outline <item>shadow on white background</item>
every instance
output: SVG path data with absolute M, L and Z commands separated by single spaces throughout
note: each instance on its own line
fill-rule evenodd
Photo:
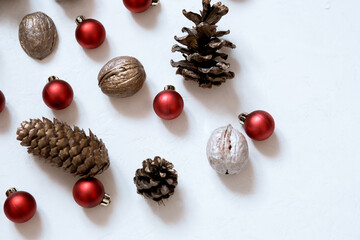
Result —
M 38 208 L 37 211 L 32 219 L 31 218 L 28 222 L 17 224 L 14 223 L 17 230 L 24 238 L 32 240 L 34 239 L 38 239 L 41 237 L 42 233 L 42 228 L 43 228 L 41 219 L 40 214 Z
M 144 118 L 148 116 L 152 110 L 152 98 L 149 87 L 146 82 L 147 80 L 146 80 L 141 90 L 134 95 L 130 97 L 124 98 L 109 97 L 109 99 L 114 108 L 122 115 L 129 117 L 136 118 Z
M 11 115 L 9 110 L 6 105 L 5 106 L 4 110 L 0 113 L 0 134 L 8 132 L 11 124 Z
M 1 4 L 0 11 L 0 21 L 8 20 L 12 20 L 9 22 L 13 25 L 18 27 L 19 23 L 24 16 L 28 13 L 30 6 L 29 0 L 10 0 L 12 1 L 4 0 L 0 0 L 0 6 Z
M 181 221 L 185 214 L 184 202 L 183 200 L 182 193 L 182 189 L 177 187 L 175 190 L 174 195 L 169 198 L 169 199 L 164 201 L 164 206 L 159 204 L 152 200 L 146 199 L 147 202 L 154 214 L 160 218 L 164 223 L 169 224 L 175 224 L 180 221 Z
M 226 175 L 218 174 L 219 177 L 223 184 L 230 190 L 235 193 L 246 195 L 253 194 L 255 176 L 254 174 L 254 170 L 250 158 L 249 161 L 247 165 L 239 174 L 231 175 Z
M 109 59 L 110 53 L 110 45 L 107 37 L 102 44 L 102 45 L 97 48 L 93 49 L 87 49 L 83 48 L 84 51 L 88 57 L 97 62 L 105 64 L 105 63 L 111 59 Z M 81 47 L 80 44 L 79 47 Z
M 280 146 L 279 139 L 276 132 L 276 128 L 275 131 L 272 136 L 268 139 L 264 141 L 253 141 L 253 143 L 257 150 L 262 154 L 268 157 L 273 158 L 274 158 L 279 155 L 280 151 Z
M 95 7 L 95 3 L 94 0 L 56 0 L 58 3 L 63 9 L 66 14 L 69 18 L 74 20 L 74 26 L 76 17 L 80 15 L 84 15 L 86 17 L 90 18 L 93 12 Z
M 167 129 L 171 133 L 180 137 L 184 136 L 188 133 L 189 127 L 189 122 L 187 114 L 185 110 L 184 108 L 184 110 L 178 118 L 171 120 L 162 120 L 162 121 L 164 125 Z
M 161 4 L 160 4 L 156 6 L 151 6 L 149 9 L 142 13 L 141 14 L 137 13 L 131 13 L 131 14 L 133 18 L 139 25 L 145 29 L 150 30 L 156 27 L 158 23 L 158 17 L 161 12 Z
M 79 112 L 77 104 L 75 100 L 71 103 L 71 105 L 65 109 L 61 110 L 52 110 L 53 113 L 55 117 L 64 122 L 65 122 L 71 126 L 76 124 L 79 118 Z

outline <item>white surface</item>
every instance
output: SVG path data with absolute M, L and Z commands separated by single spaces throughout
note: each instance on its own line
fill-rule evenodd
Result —
M 181 28 L 192 24 L 180 13 L 183 8 L 196 11 L 201 8 L 201 0 L 163 0 L 160 6 L 138 15 L 133 15 L 127 11 L 120 0 L 77 0 L 58 3 L 53 0 L 0 0 L 0 88 L 7 97 L 7 108 L 0 116 L 0 151 L 1 157 L 0 180 L 0 202 L 4 202 L 6 189 L 13 186 L 33 194 L 38 204 L 38 211 L 34 219 L 25 224 L 14 224 L 0 214 L 0 239 L 223 239 L 270 240 L 337 239 L 360 240 L 360 187 L 358 134 L 360 129 L 359 87 L 360 69 L 360 2 L 355 0 L 307 0 L 297 1 L 275 0 L 266 1 L 246 0 L 223 0 L 231 11 L 219 24 L 219 29 L 231 29 L 231 33 L 227 38 L 237 45 L 230 59 L 236 78 L 217 88 L 209 90 L 198 88 L 195 83 L 183 82 L 169 63 L 171 58 L 180 59 L 180 54 L 170 53 L 174 35 L 181 35 Z M 82 209 L 73 201 L 71 191 L 76 179 L 70 175 L 34 159 L 16 139 L 15 132 L 21 121 L 42 116 L 58 118 L 86 129 L 89 128 L 106 143 L 111 159 L 111 168 L 99 177 L 112 197 L 113 203 L 107 208 Z M 244 132 L 237 121 L 237 114 L 259 109 L 269 110 L 276 122 L 276 134 L 263 143 L 249 140 L 250 164 L 239 176 L 220 176 L 210 167 L 205 154 L 208 137 L 214 129 L 229 123 Z M 97 73 L 106 61 L 121 54 L 135 56 L 143 63 L 148 77 L 144 88 L 131 99 L 110 99 L 97 87 Z M 179 185 L 175 194 L 164 207 L 148 202 L 137 194 L 132 179 L 142 159 L 159 155 L 173 162 L 179 174 Z M 39 10 L 45 12 L 55 21 L 59 35 L 59 43 L 55 52 L 43 61 L 35 61 L 27 56 L 18 43 L 18 25 L 23 15 Z M 185 112 L 177 120 L 166 122 L 159 119 L 152 111 L 152 98 L 168 83 L 174 84 L 185 99 Z M 80 14 L 100 20 L 107 29 L 107 41 L 97 50 L 83 50 L 74 39 L 74 18 Z M 74 89 L 75 101 L 67 110 L 52 112 L 42 101 L 41 91 L 49 75 L 56 75 L 68 81 Z

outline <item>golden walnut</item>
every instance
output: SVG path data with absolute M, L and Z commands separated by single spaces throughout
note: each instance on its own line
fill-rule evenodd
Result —
M 37 12 L 30 14 L 26 15 L 22 20 L 19 26 L 19 38 L 20 44 L 24 51 L 32 58 L 41 60 L 48 56 L 54 49 L 55 45 L 57 41 L 57 31 L 54 23 L 50 17 L 45 14 L 41 12 Z
M 98 75 L 98 84 L 102 91 L 109 96 L 122 98 L 129 97 L 133 95 L 141 89 L 143 85 L 146 78 L 146 74 L 143 66 L 136 58 L 127 56 L 123 56 L 121 57 L 117 57 L 111 60 L 104 65 L 100 71 Z

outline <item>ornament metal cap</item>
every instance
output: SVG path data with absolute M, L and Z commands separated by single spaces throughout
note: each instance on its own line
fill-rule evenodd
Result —
M 75 19 L 75 23 L 78 25 L 84 21 L 85 19 L 86 18 L 82 15 L 79 16 Z
M 160 0 L 152 0 L 152 4 L 150 5 L 155 6 L 159 4 L 160 4 Z
M 8 197 L 13 193 L 17 192 L 17 189 L 15 188 L 11 188 L 7 190 L 5 194 L 6 194 L 7 198 Z
M 111 198 L 109 194 L 105 193 L 103 199 L 100 204 L 102 206 L 108 206 L 111 202 Z
M 164 88 L 164 90 L 170 90 L 175 91 L 175 87 L 172 85 L 166 85 Z
M 238 117 L 238 118 L 240 122 L 240 124 L 244 125 L 246 118 L 249 114 L 245 112 L 243 113 L 241 113 Z
M 56 76 L 52 76 L 48 77 L 48 79 L 49 83 L 50 82 L 54 80 L 58 80 L 59 78 Z

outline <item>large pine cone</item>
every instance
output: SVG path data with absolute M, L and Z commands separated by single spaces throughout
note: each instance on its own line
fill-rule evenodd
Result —
M 17 131 L 17 140 L 21 140 L 21 145 L 28 147 L 28 153 L 32 153 L 34 155 L 43 157 L 48 162 L 56 166 L 61 168 L 70 173 L 84 177 L 91 177 L 101 173 L 108 168 L 110 164 L 107 150 L 101 139 L 100 140 L 89 130 L 91 136 L 87 136 L 84 131 L 75 126 L 73 130 L 68 124 L 59 121 L 55 117 L 53 122 L 46 118 L 43 118 L 43 121 L 39 119 L 30 119 L 30 121 L 23 121 Z
M 178 184 L 177 179 L 178 175 L 175 169 L 173 169 L 173 164 L 157 156 L 153 159 L 155 160 L 149 159 L 144 160 L 142 164 L 144 168 L 137 169 L 134 179 L 134 183 L 136 184 L 137 188 L 137 193 L 142 195 L 147 198 L 151 199 L 159 203 L 159 204 L 163 204 L 163 199 L 168 199 L 172 194 L 173 196 L 175 188 Z
M 228 79 L 234 78 L 235 74 L 228 70 L 231 65 L 219 59 L 227 60 L 228 55 L 217 51 L 224 47 L 233 48 L 237 47 L 229 41 L 219 38 L 230 33 L 230 31 L 217 31 L 217 26 L 215 25 L 222 17 L 228 13 L 228 7 L 219 2 L 211 6 L 210 4 L 211 0 L 203 0 L 203 10 L 201 11 L 201 15 L 183 10 L 184 16 L 195 23 L 197 25 L 191 29 L 184 27 L 181 32 L 185 32 L 189 35 L 182 37 L 175 36 L 175 40 L 186 47 L 182 47 L 176 44 L 172 48 L 172 52 L 181 52 L 185 58 L 185 60 L 175 62 L 171 59 L 171 66 L 178 68 L 176 73 L 182 75 L 186 80 L 190 80 L 198 82 L 200 87 L 206 88 L 210 88 L 214 85 L 220 85 Z

